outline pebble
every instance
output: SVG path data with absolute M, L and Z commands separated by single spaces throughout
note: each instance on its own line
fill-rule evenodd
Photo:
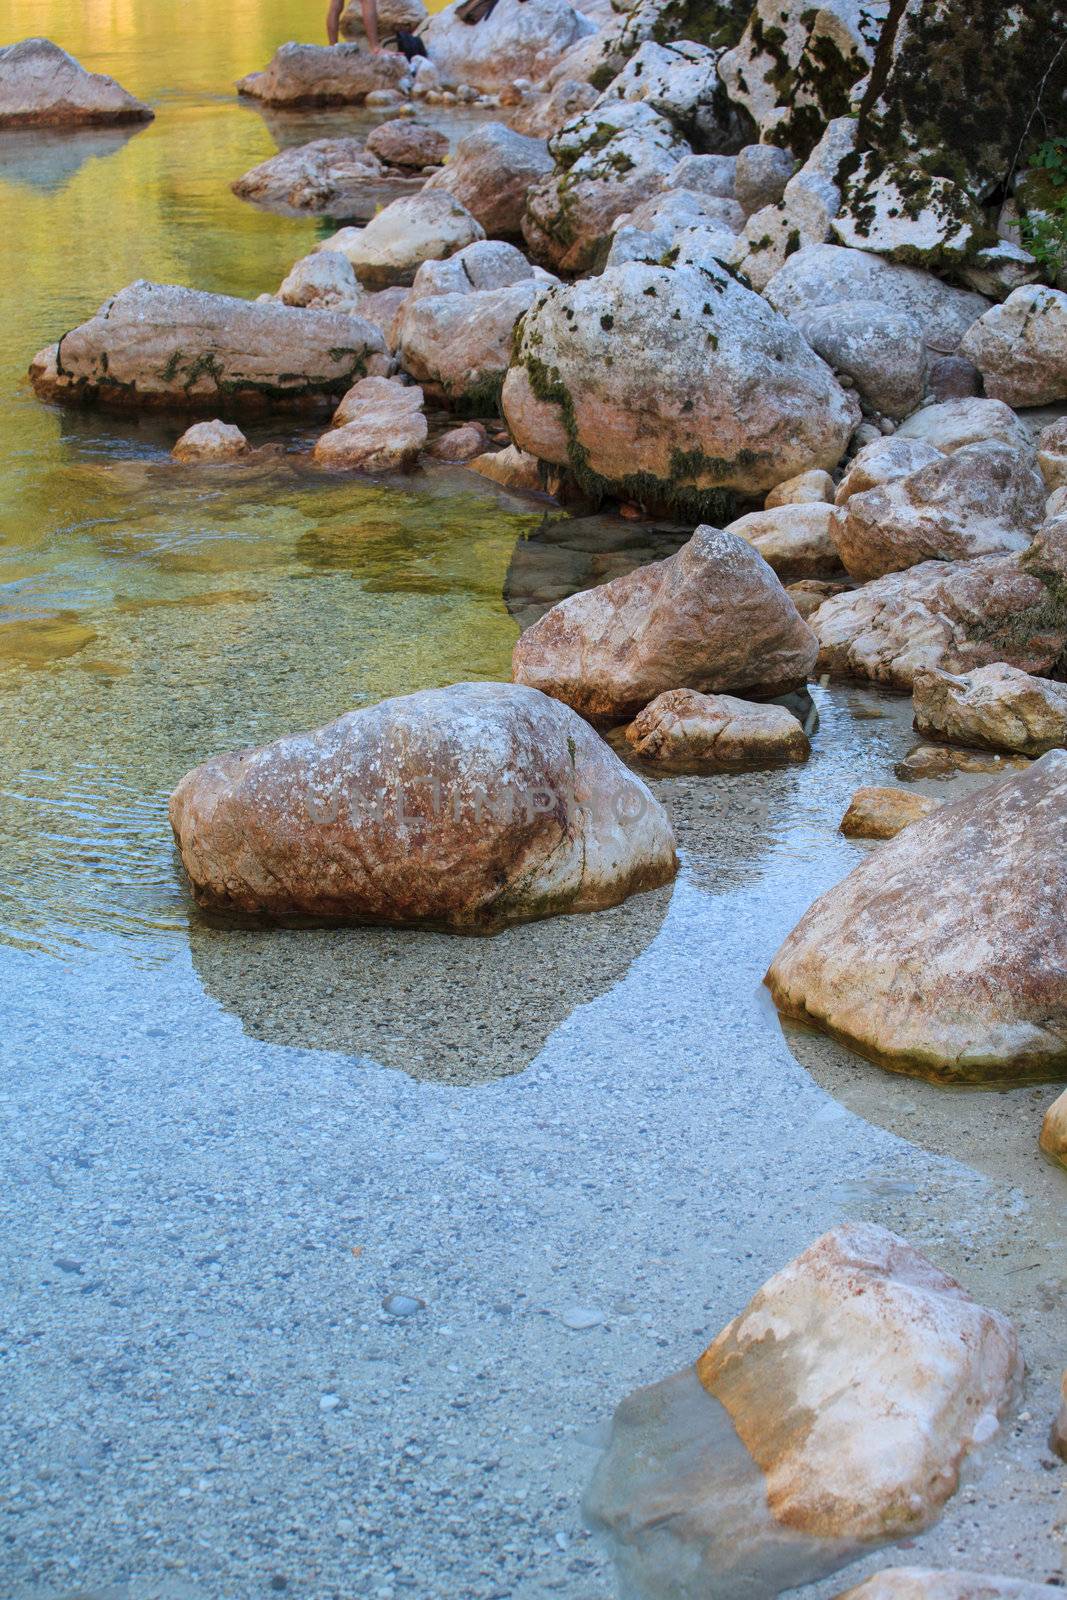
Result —
M 601 1325 L 604 1321 L 603 1314 L 595 1309 L 578 1306 L 572 1306 L 564 1309 L 558 1313 L 559 1319 L 565 1327 L 575 1331 L 586 1330 Z
M 394 1293 L 386 1296 L 381 1303 L 382 1309 L 390 1316 L 396 1318 L 403 1318 L 411 1316 L 425 1308 L 426 1302 L 419 1298 L 399 1293 Z
M 319 1407 L 320 1411 L 327 1412 L 333 1411 L 339 1407 L 341 1403 L 341 1397 L 335 1393 L 327 1393 L 320 1396 Z

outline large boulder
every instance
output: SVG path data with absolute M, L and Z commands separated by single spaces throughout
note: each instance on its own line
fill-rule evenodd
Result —
M 366 149 L 379 160 L 389 166 L 416 171 L 435 168 L 448 156 L 449 138 L 440 129 L 403 117 L 395 117 L 377 125 L 367 136 Z
M 972 557 L 1027 549 L 1045 517 L 1045 491 L 1032 454 L 998 443 L 968 445 L 909 474 L 860 493 L 852 493 L 838 513 L 831 535 L 849 575 L 864 581 L 931 560 L 958 561 Z
M 368 204 L 373 215 L 372 193 L 380 194 L 386 170 L 381 161 L 354 137 L 316 139 L 305 145 L 287 148 L 249 170 L 232 184 L 233 192 L 240 198 L 264 205 L 325 215 L 355 216 Z
M 428 13 L 422 0 L 375 0 L 379 37 L 384 42 L 394 38 L 398 30 L 415 33 L 427 19 Z M 365 48 L 366 37 L 360 0 L 346 0 L 339 22 L 339 31 L 342 38 L 358 42 Z
M 689 147 L 670 122 L 643 102 L 617 101 L 598 106 L 564 126 L 548 143 L 556 170 L 529 190 L 522 229 L 533 255 L 547 266 L 570 272 L 591 271 L 610 239 L 616 219 L 662 189 Z
M 953 1081 L 1015 1081 L 1067 1077 L 1067 925 L 1060 912 L 1067 885 L 1067 751 L 1055 750 L 1023 771 L 942 808 L 891 841 L 815 902 L 778 951 L 765 979 L 783 1016 L 813 1025 L 893 1070 Z
M 916 673 L 912 687 L 916 730 L 925 736 L 965 746 L 976 746 L 1037 757 L 1052 749 L 1067 746 L 1067 685 L 1031 675 L 1000 662 L 959 675 L 928 669 Z
M 170 817 L 197 902 L 212 909 L 286 918 L 431 926 L 471 932 L 565 912 L 593 911 L 669 881 L 677 868 L 673 835 L 662 807 L 594 732 L 567 707 L 530 689 L 496 683 L 471 683 L 394 698 L 351 713 L 314 732 L 289 735 L 263 748 L 215 757 L 185 776 L 171 798 Z
M 698 150 L 722 153 L 740 147 L 744 135 L 735 110 L 731 106 L 717 70 L 721 52 L 684 38 L 663 43 L 650 39 L 642 43 L 620 74 L 607 86 L 598 104 L 601 108 L 615 100 L 642 101 L 673 123 Z
M 400 90 L 409 79 L 408 64 L 402 55 L 390 51 L 374 55 L 355 44 L 324 46 L 289 42 L 280 46 L 266 69 L 245 76 L 236 84 L 239 93 L 268 105 L 288 108 L 325 105 L 362 104 L 370 93 L 380 90 Z
M 385 377 L 368 377 L 355 384 L 343 398 L 332 420 L 332 426 L 317 442 L 312 455 L 316 463 L 327 468 L 370 471 L 409 471 L 414 467 L 427 437 L 428 427 L 423 410 L 423 391 L 416 386 L 406 387 Z
M 14 127 L 75 126 L 117 124 L 150 121 L 155 113 L 129 93 L 111 77 L 86 71 L 72 56 L 46 38 L 32 38 L 0 48 L 0 128 Z
M 515 325 L 544 286 L 544 275 L 536 272 L 517 249 L 501 241 L 485 241 L 471 245 L 444 262 L 429 262 L 421 266 L 397 324 L 397 351 L 404 370 L 426 385 L 439 397 L 482 412 L 496 411 L 510 358 Z
M 542 459 L 569 467 L 579 480 L 624 486 L 639 500 L 653 497 L 699 505 L 701 497 L 721 489 L 758 494 L 810 467 L 832 468 L 839 462 L 858 416 L 858 407 L 795 329 L 715 261 L 702 266 L 665 267 L 631 262 L 541 296 L 527 314 L 504 387 L 503 406 L 516 443 Z
M 1003 304 L 992 307 L 972 326 L 960 344 L 960 353 L 970 359 L 982 374 L 987 395 L 1013 406 L 1039 406 L 1067 400 L 1067 292 L 1041 285 L 1029 285 L 1016 289 Z
M 758 0 L 738 45 L 722 57 L 719 71 L 732 101 L 744 107 L 760 131 L 762 142 L 785 146 L 804 159 L 816 144 L 829 121 L 849 113 L 851 87 L 869 71 L 883 21 L 889 9 L 888 1 L 824 0 L 814 7 L 805 0 Z
M 339 251 L 349 259 L 360 282 L 371 290 L 412 283 L 422 262 L 447 258 L 485 235 L 484 229 L 459 202 L 447 193 L 423 192 L 392 201 L 363 228 L 345 228 L 323 242 L 318 249 Z
M 929 561 L 885 576 L 827 600 L 808 620 L 819 641 L 819 670 L 840 677 L 863 679 L 910 691 L 918 668 L 938 668 L 959 674 L 1000 660 L 1041 676 L 1054 670 L 1067 648 L 1067 608 L 1059 598 L 1062 576 L 1056 571 L 1042 578 L 1032 548 L 1021 555 L 986 556 L 958 562 Z
M 866 408 L 893 419 L 905 418 L 922 403 L 927 373 L 927 355 L 923 327 L 916 318 L 872 301 L 847 301 L 836 305 L 815 309 L 794 319 L 810 345 L 838 374 L 849 377 Z
M 657 696 L 625 729 L 626 741 L 641 760 L 663 771 L 701 773 L 763 767 L 807 761 L 811 744 L 798 718 L 780 704 L 756 704 L 727 695 L 707 695 L 691 689 L 674 689 Z
M 826 502 L 810 501 L 770 507 L 747 514 L 728 525 L 728 530 L 746 539 L 762 556 L 785 584 L 840 571 L 841 562 L 833 536 L 835 508 Z
M 1033 451 L 1033 443 L 1027 427 L 1006 404 L 999 400 L 971 396 L 951 399 L 922 408 L 904 420 L 893 437 L 898 440 L 921 441 L 945 453 L 950 453 L 968 446 L 998 441 L 1018 451 Z
M 915 318 L 924 329 L 927 346 L 943 354 L 955 351 L 968 330 L 989 307 L 984 296 L 942 282 L 930 272 L 888 261 L 872 253 L 830 244 L 815 244 L 794 252 L 766 284 L 764 292 L 770 304 L 791 320 L 803 312 L 854 300 L 877 303 Z
M 608 724 L 628 720 L 664 690 L 685 687 L 708 693 L 742 693 L 752 697 L 767 696 L 804 686 L 817 654 L 814 638 L 771 569 L 754 548 L 737 536 L 704 525 L 676 554 L 564 599 L 519 637 L 513 655 L 514 680 L 544 689 L 594 722 Z
M 447 82 L 470 85 L 485 92 L 496 92 L 520 77 L 541 82 L 574 44 L 597 31 L 594 23 L 563 0 L 498 0 L 487 18 L 472 27 L 457 17 L 455 3 L 434 14 L 421 32 L 431 59 Z
M 120 291 L 85 323 L 65 334 L 58 344 L 39 353 L 29 371 L 39 397 L 69 403 L 101 403 L 129 409 L 150 408 L 216 412 L 219 408 L 249 411 L 327 403 L 345 392 L 357 378 L 384 367 L 388 361 L 380 331 L 360 317 L 346 312 L 296 308 L 274 302 L 260 303 L 178 287 L 139 282 Z
M 996 1434 L 1022 1379 L 1015 1331 L 1003 1316 L 981 1305 L 903 1239 L 869 1223 L 837 1226 L 769 1280 L 692 1367 L 632 1394 L 617 1408 L 608 1446 L 585 1499 L 593 1525 L 608 1534 L 625 1594 L 695 1600 L 722 1593 L 766 1598 L 825 1575 L 856 1556 L 932 1524 L 956 1489 L 967 1460 Z
M 517 237 L 521 234 L 523 214 L 531 187 L 552 172 L 553 163 L 544 140 L 523 135 L 499 122 L 489 122 L 474 129 L 458 142 L 446 166 L 427 181 L 426 189 L 447 191 L 474 216 L 489 237 Z

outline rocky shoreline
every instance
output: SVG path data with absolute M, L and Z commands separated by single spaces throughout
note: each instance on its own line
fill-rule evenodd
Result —
M 958 0 L 692 7 L 665 0 L 584 13 L 559 0 L 501 0 L 477 27 L 409 3 L 392 25 L 419 28 L 428 56 L 368 53 L 350 5 L 344 46 L 285 45 L 237 91 L 268 107 L 363 106 L 387 116 L 371 135 L 293 146 L 234 181 L 237 196 L 345 223 L 253 302 L 174 285 L 135 281 L 33 358 L 29 378 L 42 402 L 174 415 L 174 469 L 196 476 L 276 463 L 321 476 L 472 471 L 569 514 L 670 520 L 682 530 L 674 552 L 551 599 L 519 634 L 509 683 L 462 683 L 387 699 L 315 730 L 205 760 L 173 791 L 170 821 L 194 898 L 210 912 L 284 925 L 355 924 L 491 935 L 510 924 L 619 908 L 674 879 L 678 843 L 656 779 L 802 767 L 822 738 L 804 703 L 808 683 L 845 679 L 909 693 L 921 745 L 896 768 L 902 777 L 968 770 L 962 798 L 867 786 L 852 796 L 841 831 L 880 843 L 811 905 L 774 955 L 764 981 L 785 1025 L 802 1024 L 889 1072 L 942 1083 L 1011 1087 L 1067 1079 L 1067 436 L 1067 140 L 1059 135 L 1067 83 L 1053 5 L 966 7 Z M 892 1231 L 844 1223 L 782 1265 L 691 1366 L 624 1400 L 585 1504 L 629 1594 L 648 1600 L 772 1596 L 930 1528 L 1019 1412 L 1023 1362 L 1015 1327 Z M 991 1570 L 906 1568 L 890 1559 L 849 1595 L 964 1600 L 1053 1593 Z M 35 88 L 44 40 L 0 52 L 0 117 L 88 120 Z M 236 422 L 295 411 L 329 422 L 317 439 L 257 452 Z M 1067 1168 L 1067 1095 L 1027 1132 L 1032 1150 Z M 418 117 L 419 106 L 499 114 L 455 143 Z M 112 83 L 92 83 L 99 120 L 152 115 Z M 1043 1436 L 1064 1456 L 1064 1422 L 1050 1411 Z

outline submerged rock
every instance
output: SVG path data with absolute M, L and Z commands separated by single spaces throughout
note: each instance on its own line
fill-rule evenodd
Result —
M 894 774 L 903 781 L 912 782 L 930 779 L 949 781 L 961 774 L 1003 776 L 1013 771 L 1026 771 L 1032 763 L 1029 758 L 1006 756 L 985 751 L 968 749 L 941 744 L 920 743 L 894 765 Z
M 70 403 L 100 403 L 131 409 L 213 410 L 220 407 L 250 411 L 310 404 L 321 405 L 342 394 L 354 380 L 388 360 L 380 331 L 357 315 L 327 310 L 296 308 L 274 302 L 260 303 L 178 287 L 140 281 L 120 291 L 92 317 L 36 357 L 29 372 L 39 398 Z
M 966 746 L 1000 750 L 1033 757 L 1067 745 L 1067 685 L 1031 675 L 1000 662 L 960 675 L 927 669 L 914 674 L 913 695 L 916 731 L 925 736 Z
M 219 420 L 213 420 L 194 424 L 183 433 L 172 449 L 172 456 L 176 461 L 210 463 L 231 461 L 246 456 L 250 448 L 248 440 L 239 428 Z
M 287 736 L 262 749 L 215 757 L 183 778 L 171 799 L 170 818 L 197 901 L 208 908 L 286 918 L 433 926 L 477 933 L 544 916 L 599 909 L 669 881 L 676 869 L 674 838 L 662 807 L 598 736 L 568 708 L 531 689 L 496 683 L 471 683 L 389 699 L 309 733 Z
M 799 720 L 784 707 L 776 704 L 756 704 L 727 695 L 706 695 L 691 689 L 674 689 L 657 696 L 625 729 L 625 738 L 641 760 L 667 771 L 697 773 L 763 767 L 807 761 L 811 744 Z
M 1049 1156 L 1067 1167 L 1067 1090 L 1051 1106 L 1044 1116 L 1040 1137 L 1040 1148 Z M 1054 1447 L 1067 1461 L 1067 1374 L 1065 1374 L 1064 1409 L 1061 1413 L 1059 1426 L 1060 1430 L 1058 1443 L 1054 1442 Z
M 292 107 L 365 103 L 369 94 L 381 90 L 397 90 L 407 83 L 410 69 L 402 55 L 390 51 L 374 55 L 354 44 L 322 46 L 289 42 L 280 46 L 266 69 L 245 76 L 237 84 L 237 92 L 271 106 Z
M 424 392 L 416 386 L 406 387 L 385 377 L 369 377 L 355 384 L 343 398 L 334 416 L 332 428 L 317 441 L 313 454 L 316 463 L 326 467 L 372 471 L 408 471 L 414 467 L 427 437 L 428 425 L 422 410 Z
M 1067 926 L 1059 911 L 1067 884 L 1067 752 L 1056 750 L 1018 773 L 943 808 L 894 839 L 816 901 L 778 951 L 765 978 L 784 1017 L 815 1025 L 889 1069 L 960 1082 L 1039 1080 L 1067 1075 Z
M 1031 452 L 1024 453 L 1000 442 L 966 446 L 905 476 L 849 496 L 839 511 L 832 531 L 834 542 L 847 571 L 855 578 L 869 580 L 934 559 L 945 561 L 1027 549 L 1045 517 L 1045 490 Z
M 673 268 L 632 262 L 540 296 L 526 316 L 503 390 L 503 408 L 517 444 L 541 458 L 569 468 L 581 484 L 611 484 L 641 502 L 657 498 L 701 509 L 710 490 L 727 489 L 755 495 L 809 468 L 831 469 L 840 460 L 859 409 L 794 328 L 718 264 Z
M 345 228 L 322 243 L 319 249 L 339 251 L 348 258 L 361 284 L 372 290 L 411 283 L 423 262 L 444 259 L 485 236 L 484 229 L 466 209 L 449 194 L 425 191 L 394 201 L 378 213 L 364 228 Z
M 970 359 L 982 374 L 987 395 L 1013 406 L 1038 406 L 1067 400 L 1067 293 L 1040 284 L 1017 288 L 1003 304 L 992 307 L 972 327 L 960 344 L 960 353 Z
M 996 1433 L 1022 1375 L 1014 1329 L 1001 1315 L 979 1305 L 904 1240 L 874 1225 L 846 1224 L 825 1235 L 763 1286 L 693 1367 L 632 1394 L 616 1410 L 610 1442 L 584 1501 L 593 1527 L 607 1534 L 624 1592 L 640 1599 L 704 1600 L 710 1594 L 764 1600 L 829 1573 L 857 1555 L 931 1524 L 955 1489 L 965 1460 Z
M 285 149 L 251 169 L 232 184 L 232 190 L 240 198 L 266 205 L 279 205 L 294 210 L 323 214 L 351 215 L 366 198 L 370 184 L 381 184 L 386 168 L 356 137 L 317 139 L 305 145 Z
M 488 17 L 472 27 L 456 16 L 456 6 L 450 5 L 431 16 L 421 33 L 430 58 L 446 81 L 468 85 L 484 92 L 498 91 L 521 77 L 540 83 L 573 45 L 596 32 L 595 24 L 562 0 L 498 0 Z
M 154 112 L 107 75 L 87 72 L 72 56 L 46 38 L 32 38 L 0 48 L 0 128 L 105 125 L 152 121 Z
M 458 142 L 447 165 L 427 181 L 427 190 L 445 190 L 472 214 L 490 238 L 520 237 L 522 229 L 522 219 L 530 188 L 551 173 L 553 163 L 544 140 L 523 135 L 496 121 L 475 128 Z
M 884 1569 L 842 1594 L 835 1600 L 1055 1600 L 1057 1591 L 1055 1587 L 994 1574 L 953 1569 L 929 1569 L 918 1567 L 900 1567 Z
M 883 840 L 894 837 L 905 828 L 929 815 L 941 804 L 939 800 L 916 792 L 896 788 L 871 786 L 861 788 L 854 793 L 840 824 L 840 831 L 848 837 Z
M 664 690 L 689 687 L 705 693 L 741 692 L 765 696 L 804 686 L 815 658 L 815 641 L 771 569 L 753 547 L 739 537 L 704 525 L 676 554 L 563 600 L 520 636 L 513 655 L 514 680 L 541 688 L 596 722 L 611 723 L 630 719 Z

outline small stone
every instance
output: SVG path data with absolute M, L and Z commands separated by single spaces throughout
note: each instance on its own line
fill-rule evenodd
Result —
M 981 392 L 982 383 L 980 373 L 973 363 L 964 357 L 953 355 L 945 355 L 937 358 L 931 362 L 927 377 L 927 391 L 935 402 L 978 396 Z
M 558 1317 L 565 1327 L 573 1331 L 584 1331 L 600 1325 L 604 1322 L 603 1314 L 594 1309 L 578 1306 L 572 1306 L 564 1309 L 558 1313 Z
M 394 1318 L 404 1318 L 412 1316 L 426 1307 L 426 1302 L 419 1298 L 401 1293 L 391 1293 L 382 1300 L 381 1305 L 386 1314 Z
M 74 1274 L 81 1274 L 83 1271 L 83 1263 L 68 1257 L 62 1256 L 53 1259 L 53 1265 L 58 1269 L 65 1273 Z
M 889 787 L 864 787 L 855 792 L 840 825 L 840 831 L 848 837 L 871 839 L 889 839 L 907 827 L 927 816 L 942 804 L 939 800 L 922 794 Z
M 320 1411 L 325 1412 L 330 1412 L 337 1409 L 341 1404 L 341 1397 L 335 1393 L 327 1393 L 320 1396 L 319 1407 Z

